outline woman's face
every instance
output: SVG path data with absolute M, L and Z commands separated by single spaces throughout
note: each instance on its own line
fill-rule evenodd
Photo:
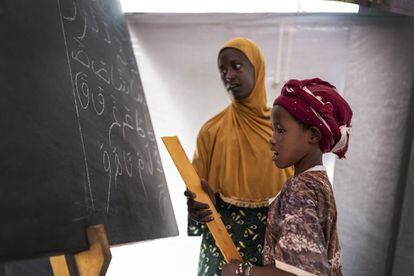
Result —
M 236 100 L 242 100 L 250 95 L 254 87 L 255 82 L 254 78 L 254 67 L 247 58 L 242 52 L 236 49 L 232 48 L 226 48 L 219 54 L 218 61 L 218 65 L 221 78 L 226 89 L 231 96 Z

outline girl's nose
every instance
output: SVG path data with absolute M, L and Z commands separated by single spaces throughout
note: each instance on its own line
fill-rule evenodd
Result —
M 269 140 L 269 142 L 270 146 L 271 146 L 275 145 L 275 142 L 272 136 Z

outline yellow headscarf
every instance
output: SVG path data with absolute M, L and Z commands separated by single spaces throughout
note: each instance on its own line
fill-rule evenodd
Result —
M 245 38 L 237 38 L 226 42 L 223 48 L 234 48 L 244 53 L 253 66 L 255 73 L 255 84 L 251 94 L 246 98 L 238 101 L 232 100 L 232 104 L 217 115 L 206 122 L 199 132 L 195 154 L 193 160 L 193 165 L 201 178 L 205 178 L 215 192 L 219 192 L 223 201 L 242 207 L 260 207 L 267 206 L 269 198 L 276 196 L 283 184 L 293 173 L 293 169 L 277 169 L 272 161 L 269 140 L 272 132 L 270 118 L 271 109 L 266 106 L 265 75 L 265 67 L 263 57 L 257 45 L 252 41 Z

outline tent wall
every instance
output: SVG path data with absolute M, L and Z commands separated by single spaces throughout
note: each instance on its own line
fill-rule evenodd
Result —
M 249 37 L 259 44 L 266 58 L 266 81 L 269 105 L 279 92 L 284 82 L 291 78 L 321 77 L 335 84 L 353 108 L 354 115 L 350 146 L 346 159 L 334 162 L 332 156 L 325 157 L 334 173 L 333 182 L 339 216 L 339 227 L 345 275 L 389 275 L 394 268 L 394 275 L 413 275 L 414 229 L 412 199 L 414 195 L 413 156 L 409 166 L 406 151 L 410 150 L 411 144 L 407 142 L 412 136 L 407 129 L 409 124 L 410 100 L 412 96 L 414 60 L 414 30 L 413 19 L 396 16 L 330 15 L 226 14 L 191 15 L 171 14 L 128 14 L 127 18 L 150 112 L 157 135 L 179 135 L 188 153 L 192 155 L 197 133 L 202 123 L 229 104 L 229 100 L 219 78 L 217 67 L 217 53 L 225 41 L 236 36 Z M 185 233 L 186 209 L 179 178 L 166 152 L 162 151 L 164 165 L 181 233 Z M 189 253 L 198 257 L 198 251 Z

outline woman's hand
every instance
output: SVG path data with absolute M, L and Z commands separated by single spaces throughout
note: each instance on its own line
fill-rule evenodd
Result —
M 185 190 L 184 194 L 187 198 L 188 211 L 190 218 L 197 222 L 204 223 L 208 222 L 213 221 L 212 212 L 209 205 L 195 200 L 196 196 L 197 195 L 189 190 Z M 207 193 L 211 200 L 214 205 L 216 204 L 214 193 L 206 180 L 202 178 L 201 183 L 203 190 Z

